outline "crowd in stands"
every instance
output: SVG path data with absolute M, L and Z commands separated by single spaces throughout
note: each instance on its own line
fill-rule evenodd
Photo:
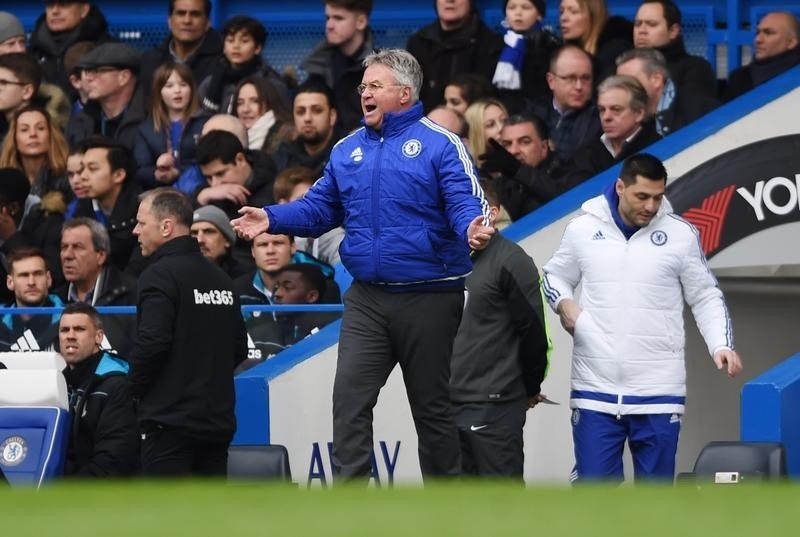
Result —
M 195 207 L 192 231 L 204 254 L 234 279 L 243 304 L 340 303 L 341 297 L 333 277 L 343 230 L 337 228 L 317 238 L 262 234 L 249 242 L 237 237 L 230 224 L 240 207 L 284 203 L 302 197 L 320 175 L 336 142 L 360 126 L 362 81 L 364 58 L 376 45 L 370 25 L 373 0 L 325 0 L 325 39 L 309 50 L 299 67 L 306 76 L 302 83 L 270 66 L 263 53 L 268 37 L 264 22 L 242 14 L 232 17 L 218 30 L 211 26 L 210 0 L 170 0 L 165 8 L 169 36 L 158 47 L 142 53 L 111 35 L 100 6 L 87 1 L 48 1 L 29 36 L 13 13 L 0 12 L 0 268 L 7 277 L 0 301 L 14 308 L 85 303 L 95 306 L 136 304 L 136 278 L 147 264 L 133 231 L 141 193 L 168 185 L 190 196 Z M 498 35 L 483 22 L 472 0 L 435 0 L 436 18 L 409 37 L 406 47 L 420 62 L 425 77 L 420 99 L 432 119 L 460 136 L 483 177 L 499 195 L 498 226 L 517 220 L 571 188 L 681 128 L 728 101 L 800 63 L 798 19 L 788 12 L 771 12 L 758 23 L 752 62 L 720 82 L 706 59 L 686 53 L 679 7 L 671 0 L 644 0 L 632 21 L 608 13 L 604 0 L 512 0 L 503 1 L 506 32 Z M 263 314 L 245 318 L 256 352 L 242 367 L 253 365 L 331 322 L 335 313 Z M 0 346 L 5 350 L 56 349 L 59 316 L 8 315 L 0 326 Z M 103 339 L 92 351 L 93 360 L 112 359 L 101 353 L 114 348 L 123 358 L 135 330 L 122 318 L 106 321 Z M 543 27 L 546 9 L 560 9 L 559 30 Z

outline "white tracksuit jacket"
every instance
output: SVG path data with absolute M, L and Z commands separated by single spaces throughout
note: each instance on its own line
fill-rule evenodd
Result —
M 558 250 L 543 268 L 543 290 L 554 311 L 563 299 L 572 298 L 576 286 L 582 281 L 580 305 L 583 309 L 575 324 L 571 385 L 571 406 L 619 415 L 632 414 L 683 413 L 686 394 L 684 352 L 683 301 L 689 304 L 710 353 L 733 346 L 732 327 L 723 296 L 702 252 L 695 227 L 674 213 L 666 198 L 653 220 L 627 240 L 614 221 L 606 198 L 601 195 L 582 204 L 583 213 L 568 224 Z

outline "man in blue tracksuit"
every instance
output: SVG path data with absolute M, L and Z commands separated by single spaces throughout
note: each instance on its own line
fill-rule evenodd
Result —
M 460 473 L 459 439 L 453 422 L 448 390 L 450 357 L 463 306 L 464 279 L 471 270 L 470 249 L 484 248 L 494 230 L 488 223 L 488 209 L 468 153 L 458 137 L 426 119 L 418 99 L 422 78 L 420 66 L 408 52 L 394 49 L 371 54 L 363 61 L 366 69 L 359 88 L 365 125 L 335 145 L 322 177 L 303 198 L 286 205 L 240 209 L 241 217 L 232 223 L 239 234 L 248 239 L 266 231 L 316 237 L 340 224 L 346 231 L 340 250 L 341 260 L 355 279 L 346 294 L 333 396 L 334 463 L 342 480 L 369 476 L 372 447 L 372 412 L 379 392 L 395 365 L 400 363 L 419 439 L 419 457 L 423 476 L 451 476 Z

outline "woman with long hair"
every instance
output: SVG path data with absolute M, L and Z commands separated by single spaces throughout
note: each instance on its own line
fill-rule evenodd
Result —
M 9 131 L 0 150 L 0 167 L 9 167 L 21 170 L 31 183 L 31 193 L 44 199 L 47 195 L 49 201 L 58 203 L 58 207 L 65 207 L 71 191 L 66 176 L 66 168 L 68 152 L 68 146 L 64 136 L 43 107 L 29 106 L 18 110 L 13 117 Z M 63 212 L 63 210 L 54 208 L 54 212 Z M 60 201 L 55 199 L 60 197 Z
M 258 76 L 252 76 L 244 79 L 240 82 L 235 91 L 233 101 L 235 115 L 242 121 L 248 132 L 249 149 L 259 150 L 272 155 L 282 142 L 293 140 L 295 135 L 292 112 L 283 103 L 275 86 L 268 80 Z
M 490 139 L 498 140 L 504 123 L 508 116 L 507 109 L 501 101 L 493 98 L 488 98 L 476 101 L 468 107 L 465 113 L 465 117 L 469 126 L 469 147 L 472 152 L 474 162 L 479 169 L 483 163 L 480 156 L 492 150 L 489 143 Z M 511 220 L 507 210 L 502 206 L 495 223 L 499 230 L 510 224 Z M 495 183 L 498 179 L 490 174 L 483 174 L 486 180 Z
M 199 109 L 196 87 L 191 69 L 184 64 L 174 63 L 165 63 L 154 72 L 151 95 L 151 110 L 148 118 L 139 125 L 134 153 L 137 164 L 136 178 L 143 188 L 148 189 L 156 186 L 173 185 L 185 170 L 189 169 L 196 163 L 195 154 L 197 141 L 208 115 Z
M 633 31 L 633 23 L 622 17 L 609 15 L 605 0 L 562 0 L 560 6 L 560 22 L 562 37 L 565 42 L 578 45 L 595 59 L 596 84 L 615 73 L 615 61 L 618 55 L 633 47 L 632 35 Z
M 495 98 L 487 98 L 476 101 L 468 107 L 465 113 L 465 118 L 469 126 L 469 146 L 476 165 L 480 166 L 480 155 L 486 153 L 489 147 L 488 142 L 490 138 L 498 139 L 503 123 L 508 116 L 507 110 L 504 104 Z

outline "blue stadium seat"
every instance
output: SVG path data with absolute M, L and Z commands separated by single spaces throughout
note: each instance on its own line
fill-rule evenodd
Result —
M 0 469 L 12 486 L 32 486 L 37 488 L 47 481 L 62 476 L 66 455 L 70 422 L 68 408 L 66 382 L 60 370 L 65 366 L 62 358 L 54 353 L 2 353 L 0 360 L 8 369 L 0 369 Z

